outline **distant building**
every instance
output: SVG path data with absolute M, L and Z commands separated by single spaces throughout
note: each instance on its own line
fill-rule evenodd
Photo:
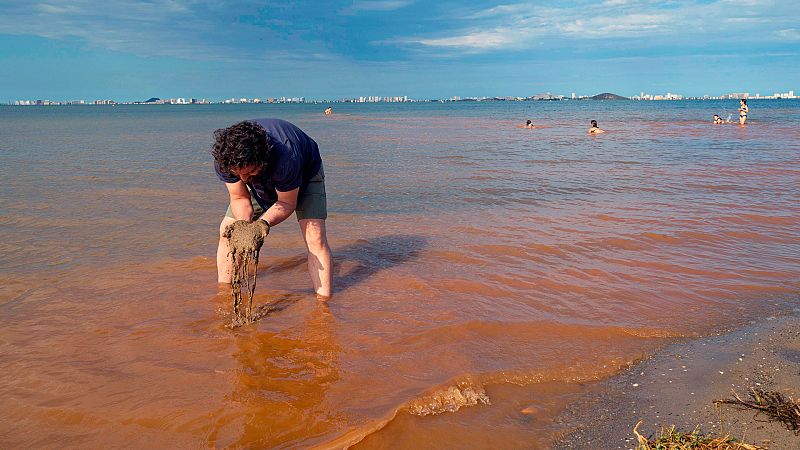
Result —
M 727 99 L 746 99 L 750 97 L 748 92 L 744 92 L 742 93 L 732 93 L 725 96 L 723 98 L 727 97 Z
M 564 95 L 555 95 L 549 92 L 546 92 L 548 93 L 537 94 L 530 97 L 531 100 L 559 100 L 563 99 Z
M 684 100 L 684 95 L 668 92 L 665 94 L 649 94 L 642 91 L 638 96 L 631 97 L 632 100 L 646 100 L 651 101 L 674 100 Z

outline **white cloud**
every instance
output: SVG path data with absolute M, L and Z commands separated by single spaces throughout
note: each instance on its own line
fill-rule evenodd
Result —
M 514 43 L 517 39 L 512 30 L 501 29 L 490 31 L 479 31 L 451 37 L 441 38 L 421 39 L 415 42 L 426 46 L 441 47 L 471 48 L 474 49 L 488 49 L 506 47 Z
M 581 37 L 636 37 L 662 30 L 668 29 L 667 25 L 674 21 L 670 14 L 632 14 L 625 16 L 596 16 L 584 20 L 580 19 L 556 26 L 565 33 Z
M 607 7 L 619 6 L 624 5 L 629 3 L 628 0 L 604 0 L 603 5 Z
M 773 0 L 735 0 L 736 7 L 732 7 L 733 0 L 719 0 L 708 3 L 697 0 L 675 0 L 664 2 L 641 0 L 607 0 L 603 2 L 588 1 L 567 7 L 547 7 L 521 3 L 500 5 L 460 15 L 464 20 L 465 27 L 451 31 L 449 35 L 418 36 L 395 40 L 432 48 L 455 49 L 472 52 L 505 49 L 509 50 L 531 48 L 547 39 L 621 39 L 675 37 L 667 43 L 691 42 L 691 36 L 702 37 L 745 36 L 768 39 L 769 33 L 759 33 L 765 26 L 776 27 L 791 25 L 774 34 L 782 40 L 796 40 L 797 28 L 790 28 L 800 11 L 800 2 L 777 2 Z M 473 23 L 479 23 L 482 31 L 477 31 Z
M 369 11 L 393 11 L 407 6 L 414 2 L 411 0 L 361 0 L 359 1 L 354 1 L 353 4 L 340 11 L 340 14 L 345 15 L 354 15 L 360 12 Z
M 789 29 L 784 29 L 780 30 L 775 33 L 780 39 L 784 40 L 793 41 L 800 40 L 800 30 L 795 29 L 791 28 Z
M 530 9 L 530 5 L 526 4 L 508 4 L 506 5 L 500 5 L 480 11 L 467 15 L 463 18 L 468 19 L 478 19 L 502 16 L 506 17 L 522 14 Z
M 50 14 L 62 14 L 72 12 L 76 10 L 70 7 L 58 6 L 53 5 L 49 4 L 37 4 L 33 6 L 37 10 L 43 13 Z
M 752 43 L 800 40 L 796 19 L 800 14 L 800 2 L 771 0 L 719 0 L 708 2 L 697 0 L 576 0 L 568 6 L 542 6 L 541 2 L 496 4 L 487 8 L 446 8 L 433 26 L 436 8 L 425 5 L 425 19 L 407 29 L 422 30 L 412 35 L 388 36 L 379 32 L 359 37 L 373 44 L 444 56 L 505 50 L 546 49 L 549 44 L 562 48 L 576 41 L 605 40 L 612 45 L 625 39 L 643 44 L 688 45 L 706 42 Z M 0 0 L 0 34 L 31 35 L 54 39 L 77 39 L 89 46 L 145 56 L 162 56 L 195 59 L 244 59 L 263 56 L 262 51 L 274 54 L 276 49 L 288 48 L 301 59 L 305 54 L 326 54 L 325 33 L 303 33 L 292 27 L 293 15 L 271 15 L 274 8 L 293 9 L 282 2 L 267 6 L 264 0 L 152 0 L 146 2 L 121 2 L 105 0 L 33 0 Z M 353 0 L 336 16 L 336 7 L 327 10 L 325 19 L 334 21 L 331 28 L 353 30 L 345 39 L 356 39 L 360 35 L 347 22 L 357 22 L 359 13 L 379 13 L 388 20 L 393 11 L 412 6 L 413 0 Z M 257 25 L 247 22 L 247 17 L 262 20 Z
M 466 50 L 476 50 L 507 49 L 531 47 L 537 43 L 536 36 L 567 36 L 580 39 L 591 38 L 637 37 L 661 31 L 665 32 L 674 26 L 674 18 L 669 14 L 635 14 L 608 16 L 600 15 L 574 19 L 562 11 L 540 8 L 535 15 L 519 15 L 518 10 L 513 18 L 507 17 L 502 21 L 510 25 L 487 30 L 462 30 L 450 36 L 440 37 L 416 38 L 405 41 L 431 47 L 456 48 Z
M 141 56 L 161 56 L 191 59 L 227 59 L 232 57 L 232 47 L 217 43 L 207 38 L 203 39 L 201 35 L 220 30 L 206 18 L 194 13 L 191 8 L 198 0 L 153 0 L 149 2 L 132 2 L 120 3 L 101 0 L 72 1 L 68 6 L 55 5 L 46 3 L 30 4 L 23 2 L 0 4 L 0 34 L 37 36 L 52 39 L 78 39 L 90 47 L 129 53 Z

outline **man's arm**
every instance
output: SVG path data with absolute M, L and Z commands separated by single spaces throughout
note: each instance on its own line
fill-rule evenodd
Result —
M 235 219 L 241 220 L 252 221 L 253 209 L 251 201 L 250 193 L 244 182 L 240 181 L 233 183 L 225 183 L 229 193 L 231 210 Z
M 290 191 L 282 192 L 276 190 L 277 196 L 277 201 L 259 218 L 266 221 L 270 226 L 274 226 L 280 223 L 286 219 L 295 211 L 299 191 L 299 187 Z

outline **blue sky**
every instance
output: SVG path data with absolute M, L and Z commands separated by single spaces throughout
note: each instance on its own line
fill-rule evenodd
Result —
M 759 0 L 677 1 L 608 0 L 556 2 L 423 1 L 403 0 L 295 1 L 158 0 L 131 2 L 108 0 L 38 1 L 3 0 L 0 4 L 0 101 L 19 99 L 90 99 L 141 100 L 151 97 L 201 97 L 205 98 L 299 96 L 318 99 L 373 95 L 407 95 L 414 98 L 442 98 L 452 96 L 526 96 L 544 92 L 588 94 L 611 92 L 627 95 L 672 92 L 693 95 L 745 92 L 766 94 L 800 87 L 800 2 Z

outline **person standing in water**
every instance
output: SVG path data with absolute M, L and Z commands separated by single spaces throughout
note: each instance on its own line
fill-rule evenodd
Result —
M 747 100 L 745 99 L 740 99 L 739 118 L 740 125 L 745 125 L 747 120 L 747 116 L 749 111 L 749 107 L 747 105 Z
M 591 119 L 590 124 L 589 134 L 596 134 L 605 133 L 605 130 L 599 128 L 596 120 L 592 120 Z
M 300 129 L 289 122 L 277 119 L 257 119 L 241 122 L 214 132 L 215 141 L 212 149 L 217 177 L 224 182 L 229 194 L 229 207 L 219 227 L 219 241 L 217 255 L 218 283 L 231 283 L 232 264 L 228 239 L 223 235 L 228 226 L 238 220 L 263 221 L 267 236 L 270 230 L 295 213 L 307 251 L 308 268 L 317 297 L 325 301 L 332 296 L 332 259 L 326 233 L 327 208 L 323 166 L 317 143 Z

